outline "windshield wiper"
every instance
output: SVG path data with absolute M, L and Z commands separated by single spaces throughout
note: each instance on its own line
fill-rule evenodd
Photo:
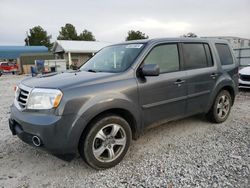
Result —
M 86 71 L 96 73 L 98 71 L 91 69 L 89 69 Z
M 103 72 L 100 70 L 89 69 L 85 71 L 90 72 L 94 72 L 92 73 Z

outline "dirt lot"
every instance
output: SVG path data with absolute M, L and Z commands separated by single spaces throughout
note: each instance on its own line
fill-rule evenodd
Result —
M 242 187 L 250 187 L 250 91 L 245 90 L 240 92 L 236 99 L 235 104 L 227 121 L 221 124 L 212 124 L 207 122 L 203 116 L 197 116 L 166 124 L 145 132 L 143 136 L 138 140 L 133 142 L 130 150 L 122 162 L 114 168 L 102 171 L 96 171 L 90 168 L 78 157 L 70 162 L 63 161 L 43 151 L 34 148 L 24 143 L 17 138 L 12 136 L 8 128 L 9 108 L 13 100 L 13 85 L 24 77 L 7 75 L 0 77 L 0 183 L 0 187 Z

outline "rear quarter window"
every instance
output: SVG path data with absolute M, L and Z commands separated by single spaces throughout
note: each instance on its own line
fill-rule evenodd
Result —
M 228 45 L 226 44 L 215 44 L 217 51 L 218 52 L 221 64 L 222 65 L 229 65 L 233 64 L 233 58 Z

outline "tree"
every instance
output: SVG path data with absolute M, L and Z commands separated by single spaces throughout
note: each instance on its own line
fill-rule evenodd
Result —
M 52 46 L 51 42 L 50 41 L 51 37 L 52 36 L 47 34 L 47 30 L 46 32 L 41 26 L 36 26 L 29 30 L 29 32 L 30 34 L 26 37 L 24 41 L 25 41 L 26 47 L 27 45 L 34 46 L 41 46 L 39 45 L 45 46 L 49 48 L 53 47 Z
M 194 38 L 199 37 L 194 33 L 190 32 L 181 36 L 183 37 L 187 37 Z
M 59 31 L 59 36 L 56 38 L 59 40 L 78 40 L 78 37 L 77 32 L 75 28 L 72 24 L 67 23 L 64 27 L 61 27 L 61 31 Z
M 128 31 L 128 36 L 126 37 L 126 41 L 133 40 L 144 39 L 148 39 L 149 37 L 145 35 L 145 33 L 140 32 L 142 31 L 137 31 L 132 30 Z
M 95 41 L 96 40 L 93 34 L 91 34 L 93 33 L 85 29 L 78 37 L 78 40 L 89 41 Z

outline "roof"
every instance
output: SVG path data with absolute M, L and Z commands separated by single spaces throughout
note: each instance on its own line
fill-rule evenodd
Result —
M 110 45 L 111 43 L 95 41 L 81 41 L 63 40 L 56 40 L 52 48 L 52 50 L 54 53 L 63 52 L 68 53 L 66 52 L 77 53 L 94 53 L 98 51 L 104 47 Z
M 31 53 L 21 54 L 20 59 L 21 64 L 24 65 L 30 64 L 33 65 L 35 64 L 35 60 L 46 60 L 55 59 L 54 54 L 50 52 L 44 52 L 40 53 Z
M 181 37 L 177 38 L 161 38 L 147 39 L 135 40 L 127 41 L 119 43 L 117 44 L 127 44 L 140 43 L 144 44 L 146 43 L 148 44 L 162 42 L 193 42 L 207 42 L 211 41 L 215 42 L 228 43 L 227 40 L 214 38 L 204 38 L 194 37 L 196 38 L 188 37 Z
M 200 38 L 212 38 L 225 39 L 237 39 L 246 40 L 250 40 L 250 39 L 246 38 L 239 37 L 229 36 L 205 36 Z
M 54 56 L 55 55 L 51 52 L 36 52 L 32 53 L 26 53 L 20 54 L 20 57 L 33 56 L 45 56 L 50 55 Z
M 44 46 L 0 46 L 0 59 L 15 59 L 19 57 L 20 57 L 21 54 L 26 53 L 32 53 L 43 52 L 47 52 L 48 50 L 48 48 Z

